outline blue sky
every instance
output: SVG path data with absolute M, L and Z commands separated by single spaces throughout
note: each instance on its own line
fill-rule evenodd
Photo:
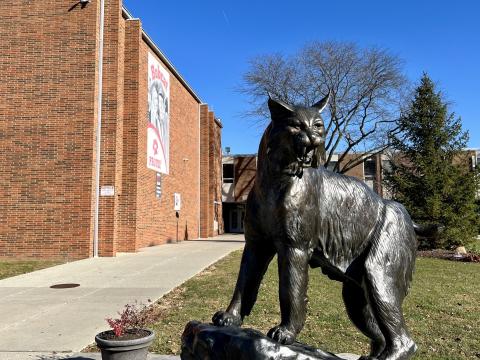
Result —
M 267 0 L 222 1 L 218 0 L 192 1 L 124 0 L 124 4 L 134 16 L 141 19 L 143 27 L 204 102 L 208 103 L 224 124 L 222 146 L 230 146 L 233 153 L 255 153 L 257 149 L 262 130 L 250 119 L 245 119 L 241 114 L 249 108 L 245 96 L 235 91 L 248 67 L 248 60 L 257 55 L 279 52 L 289 54 L 296 52 L 307 42 L 313 40 L 333 40 L 357 42 L 361 46 L 377 46 L 386 47 L 405 61 L 405 72 L 411 80 L 417 81 L 425 70 L 452 103 L 451 110 L 462 117 L 464 129 L 470 132 L 469 147 L 480 148 L 480 0 L 467 0 L 455 2 L 440 0 L 369 1 Z

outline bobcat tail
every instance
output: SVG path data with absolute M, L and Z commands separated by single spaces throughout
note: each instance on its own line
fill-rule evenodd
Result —
M 431 238 L 438 237 L 443 230 L 444 230 L 444 226 L 439 224 L 435 224 L 421 225 L 414 223 L 413 224 L 413 225 L 415 232 L 417 236 L 427 238 Z

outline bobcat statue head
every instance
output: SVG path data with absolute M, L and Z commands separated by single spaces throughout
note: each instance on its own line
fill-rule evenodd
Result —
M 329 94 L 311 107 L 295 106 L 291 105 L 279 100 L 274 100 L 270 95 L 268 103 L 272 121 L 266 131 L 264 139 L 266 142 L 266 156 L 271 169 L 275 172 L 280 172 L 292 176 L 302 177 L 304 168 L 312 167 L 317 168 L 324 163 L 325 155 L 325 131 L 324 122 L 320 114 L 326 108 L 331 94 Z

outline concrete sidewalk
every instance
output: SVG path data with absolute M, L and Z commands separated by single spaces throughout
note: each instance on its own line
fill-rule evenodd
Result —
M 30 353 L 12 353 L 11 356 L 13 357 L 3 358 L 10 360 L 67 360 L 101 360 L 101 353 L 83 353 L 61 354 Z M 158 355 L 149 353 L 146 360 L 180 360 L 180 356 Z M 358 355 L 345 353 L 336 355 L 345 360 L 360 360 Z
M 242 248 L 244 244 L 243 235 L 226 235 L 205 240 L 189 241 L 147 248 L 135 254 L 122 254 L 114 258 L 93 258 L 78 261 L 6 279 L 0 281 L 0 359 L 48 359 L 46 353 L 59 352 L 77 352 L 93 342 L 95 334 L 108 328 L 104 318 L 116 315 L 126 303 L 155 301 L 205 268 L 234 250 Z M 76 282 L 80 287 L 65 289 L 51 289 L 51 285 Z M 28 356 L 28 351 L 35 357 Z
M 10 353 L 2 352 L 0 355 L 0 359 L 5 360 L 72 360 L 101 360 L 101 353 L 58 353 L 36 352 L 14 352 Z M 158 355 L 149 353 L 146 360 L 180 360 L 180 356 Z

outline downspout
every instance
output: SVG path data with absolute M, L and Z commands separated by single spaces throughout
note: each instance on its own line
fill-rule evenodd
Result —
M 102 116 L 103 81 L 103 57 L 104 25 L 105 0 L 100 0 L 100 22 L 99 45 L 98 75 L 97 119 L 96 140 L 96 163 L 95 186 L 95 198 L 94 221 L 93 257 L 98 257 L 99 243 L 99 213 L 100 191 L 100 174 L 101 152 L 101 138 Z

